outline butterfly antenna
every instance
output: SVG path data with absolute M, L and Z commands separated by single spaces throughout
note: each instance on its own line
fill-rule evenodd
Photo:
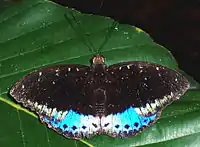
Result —
M 84 45 L 88 47 L 90 51 L 94 54 L 95 53 L 94 50 L 95 47 L 94 46 L 91 42 L 84 37 L 84 32 L 79 23 L 76 19 L 72 12 L 70 12 L 72 17 L 73 17 L 73 19 L 76 23 L 77 26 L 80 31 L 77 31 L 77 30 L 70 19 L 67 15 L 67 14 L 64 15 L 66 19 L 66 21 L 67 19 L 69 23 L 72 28 L 75 32 L 80 38 L 81 40 L 84 44 Z M 80 32 L 82 33 L 79 33 Z
M 99 55 L 100 53 L 100 52 L 108 41 L 109 41 L 110 38 L 118 23 L 119 22 L 113 21 L 113 22 L 111 26 L 111 27 L 108 28 L 108 31 L 103 42 L 99 48 L 97 52 L 98 52 Z

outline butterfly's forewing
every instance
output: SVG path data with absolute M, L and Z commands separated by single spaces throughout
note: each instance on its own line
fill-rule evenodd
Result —
M 151 125 L 160 115 L 162 109 L 175 100 L 179 99 L 180 96 L 184 94 L 189 87 L 189 83 L 186 78 L 176 71 L 163 66 L 151 63 L 145 62 L 135 62 L 129 62 L 112 65 L 108 67 L 107 71 L 109 75 L 108 77 L 112 77 L 112 78 L 107 79 L 111 81 L 114 77 L 116 87 L 112 87 L 108 93 L 107 106 L 108 104 L 107 110 L 108 116 L 103 117 L 101 122 L 104 122 L 100 125 L 102 125 L 104 132 L 112 136 L 122 137 L 133 136 L 135 135 L 146 127 Z M 112 91 L 114 94 L 110 95 Z
M 83 98 L 84 96 L 80 94 L 86 78 L 89 68 L 89 67 L 81 65 L 60 65 L 56 66 L 53 66 L 47 67 L 35 72 L 33 72 L 24 77 L 23 79 L 19 81 L 12 87 L 11 92 L 11 96 L 12 96 L 19 102 L 24 102 L 25 105 L 29 105 L 28 100 L 32 104 L 31 102 L 37 102 L 39 106 L 40 105 L 47 105 L 47 107 L 56 108 L 60 110 L 67 110 L 73 107 L 74 104 L 79 104 L 79 102 L 84 103 Z M 85 109 L 87 109 L 87 106 L 84 106 Z M 32 107 L 31 105 L 28 107 Z
M 108 67 L 108 71 L 116 80 L 120 86 L 118 94 L 118 99 L 115 99 L 114 103 L 123 105 L 123 107 L 127 107 L 132 106 L 138 108 L 138 111 L 141 115 L 146 116 L 151 115 L 155 113 L 162 108 L 169 104 L 173 101 L 179 99 L 180 96 L 184 94 L 189 87 L 189 83 L 187 79 L 182 75 L 176 71 L 164 66 L 147 62 L 142 62 L 136 61 L 134 62 L 127 62 L 113 65 Z M 112 105 L 113 101 L 110 101 L 108 103 Z
M 22 103 L 25 107 L 29 108 L 37 113 L 42 121 L 47 123 L 49 127 L 53 127 L 53 129 L 66 136 L 74 138 L 77 137 L 88 137 L 97 132 L 99 128 L 99 124 L 98 119 L 91 115 L 92 111 L 89 106 L 91 102 L 89 97 L 85 97 L 83 89 L 86 80 L 89 73 L 90 68 L 88 66 L 80 65 L 59 65 L 57 66 L 53 66 L 47 67 L 35 72 L 30 73 L 21 80 L 16 83 L 11 89 L 10 93 L 12 97 L 14 97 L 17 102 Z

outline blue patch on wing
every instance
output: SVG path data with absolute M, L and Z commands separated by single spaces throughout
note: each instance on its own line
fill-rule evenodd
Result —
M 41 118 L 42 121 L 48 124 L 48 126 L 53 128 L 55 130 L 68 137 L 75 137 L 73 138 L 79 137 L 77 138 L 84 137 L 88 137 L 86 138 L 93 136 L 100 128 L 100 121 L 99 117 L 95 117 L 91 115 L 86 115 L 80 114 L 72 110 L 67 111 L 69 112 L 66 111 L 61 114 L 58 113 L 60 112 L 56 112 L 51 118 L 49 116 L 45 116 Z M 63 116 L 61 115 L 65 113 L 67 115 Z
M 142 116 L 137 113 L 136 114 L 135 108 L 131 107 L 127 109 L 124 112 L 115 114 L 111 114 L 102 118 L 102 121 L 101 121 L 104 132 L 112 136 L 117 137 L 115 136 L 122 137 L 131 136 L 135 135 L 141 130 L 145 127 L 150 125 L 158 116 L 158 114 L 156 114 L 149 116 Z
M 120 113 L 115 114 L 111 114 L 107 116 L 97 117 L 95 117 L 91 115 L 85 115 L 77 113 L 73 110 L 65 111 L 61 113 L 60 112 L 56 112 L 52 117 L 46 116 L 42 117 L 41 120 L 46 123 L 48 124 L 48 126 L 53 128 L 60 133 L 68 137 L 72 137 L 76 138 L 85 137 L 89 138 L 97 133 L 106 133 L 111 136 L 118 137 L 124 137 L 133 136 L 137 134 L 141 130 L 145 127 L 150 125 L 153 121 L 155 121 L 159 114 L 155 114 L 150 116 L 143 116 L 139 115 L 133 107 L 129 107 L 131 108 L 128 108 L 124 111 Z
M 44 117 L 43 120 L 45 122 L 52 126 L 52 127 L 61 129 L 62 132 L 68 131 L 73 133 L 73 135 L 76 131 L 77 133 L 77 129 L 80 128 L 80 121 L 81 115 L 71 110 L 69 110 L 69 111 L 65 117 L 61 120 L 59 120 L 58 111 L 53 117 L 53 119 L 51 119 L 48 117 Z

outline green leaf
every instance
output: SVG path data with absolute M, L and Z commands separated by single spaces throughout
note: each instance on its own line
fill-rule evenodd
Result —
M 59 145 L 59 147 L 64 147 L 68 146 L 73 147 L 73 146 L 77 147 L 86 147 L 88 146 L 82 143 L 83 142 L 73 140 L 69 140 L 48 129 L 45 125 L 43 125 L 34 117 L 15 108 L 10 107 L 14 105 L 10 105 L 1 102 L 0 105 L 0 110 L 1 110 L 0 114 L 2 117 L 0 119 L 1 124 L 0 129 L 1 130 L 0 135 L 0 142 L 1 146 L 10 147 L 16 146 L 23 147 L 21 146 L 28 147 L 37 147 L 35 146 L 42 147 L 55 147 Z
M 10 4 L 8 7 L 0 6 L 0 69 L 0 111 L 1 115 L 0 120 L 1 124 L 0 129 L 0 144 L 6 147 L 17 146 L 31 147 L 39 146 L 43 147 L 66 146 L 74 147 L 72 146 L 85 147 L 89 143 L 96 146 L 172 146 L 181 147 L 199 143 L 198 139 L 198 135 L 200 128 L 199 124 L 200 118 L 198 117 L 200 105 L 199 99 L 200 91 L 190 91 L 184 96 L 182 100 L 178 101 L 166 109 L 158 122 L 153 127 L 149 128 L 139 135 L 126 139 L 122 139 L 112 138 L 104 135 L 100 135 L 88 140 L 75 141 L 65 138 L 53 131 L 49 129 L 39 121 L 35 115 L 15 104 L 8 94 L 9 89 L 11 85 L 26 74 L 34 70 L 48 65 L 64 63 L 67 64 L 75 63 L 89 65 L 89 60 L 94 54 L 85 46 L 80 36 L 84 34 L 85 38 L 93 43 L 97 51 L 103 42 L 106 35 L 114 20 L 104 17 L 82 14 L 76 11 L 62 7 L 51 2 L 43 0 L 25 0 L 20 3 Z M 110 38 L 104 47 L 101 52 L 106 58 L 107 65 L 124 61 L 133 61 L 135 60 L 148 61 L 168 66 L 174 69 L 178 69 L 176 62 L 168 50 L 152 41 L 152 40 L 146 33 L 135 27 L 123 24 L 119 24 L 114 30 Z M 70 15 L 71 11 L 81 26 L 78 26 L 71 16 L 70 18 L 78 32 L 77 34 L 64 17 L 65 13 Z

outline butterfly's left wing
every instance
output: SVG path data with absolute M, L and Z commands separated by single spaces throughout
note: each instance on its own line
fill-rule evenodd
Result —
M 186 78 L 176 71 L 163 66 L 147 62 L 126 62 L 109 66 L 107 69 L 109 85 L 109 88 L 107 88 L 107 116 L 102 117 L 101 121 L 101 125 L 104 132 L 111 136 L 124 137 L 131 136 L 135 135 L 148 126 L 150 126 L 160 115 L 162 109 L 175 100 L 179 99 L 180 96 L 184 94 L 189 87 L 189 83 Z
M 99 118 L 92 115 L 92 109 L 88 106 L 91 105 L 91 97 L 86 96 L 83 88 L 90 72 L 90 67 L 82 65 L 58 65 L 54 66 L 50 66 L 31 73 L 27 75 L 16 83 L 11 89 L 10 92 L 11 96 L 18 102 L 24 104 L 22 105 L 30 109 L 38 114 L 42 122 L 48 123 L 47 125 L 66 137 L 71 138 L 90 137 L 97 133 L 100 128 L 99 123 Z

